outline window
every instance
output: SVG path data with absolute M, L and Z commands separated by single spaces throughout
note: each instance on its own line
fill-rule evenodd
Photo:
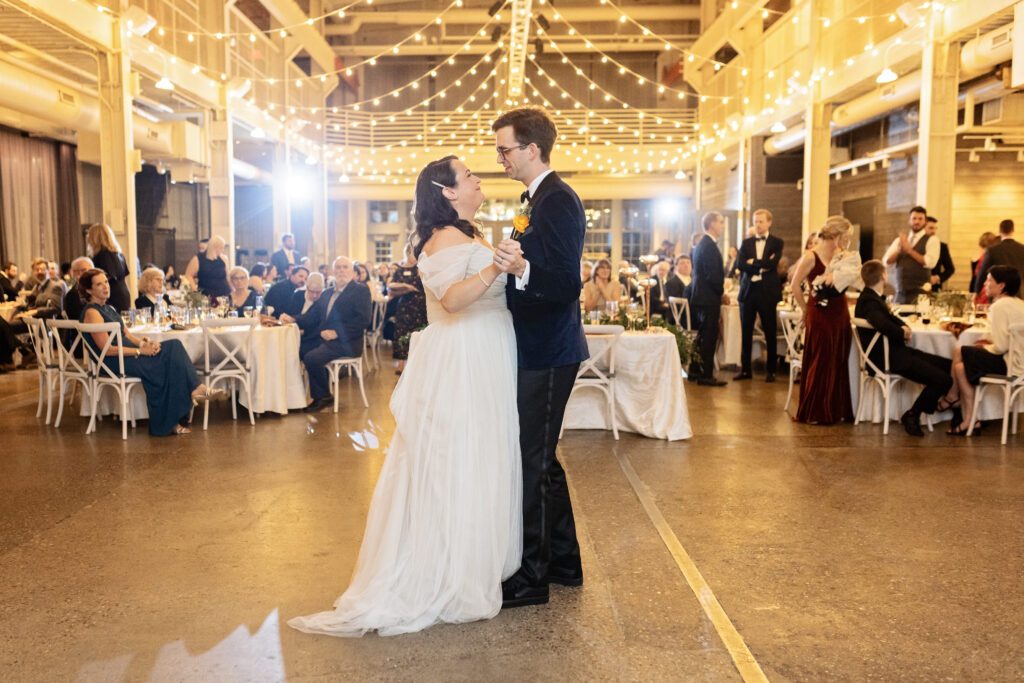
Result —
M 606 200 L 583 201 L 587 224 L 584 242 L 584 258 L 591 260 L 610 257 L 612 246 L 611 219 L 611 200 Z
M 380 264 L 383 263 L 389 263 L 393 261 L 392 254 L 392 242 L 385 240 L 379 240 L 374 242 L 374 263 Z
M 648 199 L 640 200 L 626 200 L 622 201 L 623 215 L 623 237 L 622 258 L 635 265 L 640 256 L 651 254 L 652 228 L 652 201 Z
M 395 224 L 399 223 L 398 201 L 372 201 L 369 203 L 370 223 L 384 223 Z

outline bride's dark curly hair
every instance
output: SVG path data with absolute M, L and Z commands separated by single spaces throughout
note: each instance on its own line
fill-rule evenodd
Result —
M 454 154 L 426 164 L 418 177 L 415 190 L 414 215 L 417 236 L 413 254 L 418 258 L 424 245 L 431 237 L 436 229 L 448 226 L 453 226 L 472 238 L 482 235 L 475 225 L 459 217 L 451 203 L 443 194 L 443 187 L 454 187 L 458 182 L 451 162 L 457 158 Z

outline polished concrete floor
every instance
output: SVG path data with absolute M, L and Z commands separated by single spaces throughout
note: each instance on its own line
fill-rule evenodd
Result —
M 123 443 L 118 426 L 108 420 L 87 438 L 84 418 L 72 417 L 57 430 L 35 417 L 35 373 L 26 370 L 0 376 L 2 451 L 0 459 L 0 678 L 6 681 L 519 680 L 731 681 L 760 670 L 770 681 L 1020 680 L 1024 675 L 1024 435 L 1000 447 L 996 428 L 968 441 L 935 433 L 913 440 L 897 427 L 884 438 L 878 425 L 815 427 L 794 424 L 782 410 L 787 385 L 755 381 L 718 388 L 686 386 L 694 438 L 674 443 L 595 431 L 567 433 L 560 447 L 573 490 L 587 582 L 579 590 L 554 587 L 549 605 L 508 611 L 487 622 L 433 628 L 419 634 L 346 640 L 305 635 L 283 625 L 289 617 L 327 608 L 345 586 L 355 560 L 369 499 L 392 427 L 387 401 L 396 376 L 388 368 L 368 377 L 371 409 L 363 410 L 350 386 L 342 386 L 348 407 L 336 414 L 273 416 L 233 423 L 226 405 L 214 408 L 209 431 L 182 437 L 150 438 L 142 424 Z M 695 591 L 682 570 L 689 561 L 707 584 Z M 735 659 L 738 644 L 749 649 L 751 660 Z

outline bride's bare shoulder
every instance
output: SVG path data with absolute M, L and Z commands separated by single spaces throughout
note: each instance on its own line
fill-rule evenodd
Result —
M 441 228 L 436 229 L 423 247 L 422 252 L 428 256 L 431 256 L 441 250 L 452 247 L 473 243 L 473 239 L 454 226 L 446 226 Z

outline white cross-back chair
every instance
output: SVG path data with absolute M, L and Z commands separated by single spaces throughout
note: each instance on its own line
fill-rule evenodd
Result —
M 804 331 L 801 314 L 797 311 L 780 311 L 779 315 L 786 346 L 786 359 L 789 366 L 789 386 L 784 411 L 788 411 L 792 396 L 796 378 L 801 373 L 804 342 Z
M 673 323 L 677 328 L 690 330 L 692 327 L 689 306 L 689 300 L 683 297 L 668 297 L 670 313 L 674 322 Z
M 615 362 L 617 343 L 624 329 L 621 325 L 583 325 L 590 348 L 590 357 L 580 364 L 570 395 L 581 389 L 592 388 L 599 390 L 605 395 L 608 404 L 609 418 L 614 437 L 618 441 L 618 433 L 615 402 Z M 560 438 L 563 431 L 564 427 L 560 429 Z
M 53 399 L 53 391 L 59 380 L 59 370 L 57 354 L 52 337 L 43 319 L 27 316 L 22 319 L 26 322 L 32 346 L 37 359 L 39 386 L 39 394 L 36 418 L 41 417 L 45 394 L 46 402 L 46 415 L 45 424 L 49 424 L 52 415 Z
M 382 301 L 373 300 L 371 310 L 371 324 L 364 334 L 364 357 L 366 358 L 368 371 L 376 370 L 380 365 L 379 347 L 382 339 L 382 329 L 386 305 L 386 301 Z
M 1010 325 L 1010 339 L 1008 351 L 1006 355 L 1007 375 L 986 375 L 981 378 L 975 394 L 967 435 L 971 435 L 985 389 L 993 387 L 1001 387 L 1003 391 L 1003 406 L 1001 443 L 1005 446 L 1008 436 L 1008 429 L 1012 411 L 1012 423 L 1014 434 L 1017 434 L 1019 413 L 1024 407 L 1021 400 L 1024 396 L 1024 322 Z
M 865 402 L 866 390 L 877 386 L 882 394 L 884 406 L 883 423 L 883 434 L 888 434 L 891 399 L 895 386 L 906 379 L 898 374 L 891 372 L 890 367 L 888 338 L 878 331 L 866 319 L 854 318 L 852 321 L 853 337 L 858 353 L 859 381 L 859 395 L 854 425 L 859 424 Z M 869 357 L 877 342 L 883 344 L 883 368 L 876 365 Z M 870 342 L 866 348 L 862 345 L 857 329 L 866 329 L 874 332 Z M 930 416 L 925 415 L 928 431 L 933 430 Z
M 117 393 L 120 403 L 120 413 L 122 424 L 122 438 L 127 440 L 127 424 L 130 419 L 133 429 L 136 425 L 135 419 L 131 412 L 130 391 L 137 386 L 141 386 L 141 379 L 125 375 L 123 341 L 120 322 L 106 323 L 78 324 L 81 335 L 103 333 L 107 334 L 107 341 L 98 351 L 88 343 L 84 344 L 87 352 L 90 366 L 90 386 L 89 393 L 91 400 L 90 421 L 86 434 L 94 432 L 96 428 L 98 402 L 103 390 L 109 388 Z M 117 348 L 116 356 L 117 362 L 115 369 L 110 367 L 103 360 L 108 357 L 108 353 L 113 347 Z
M 205 351 L 203 375 L 207 388 L 212 391 L 219 384 L 223 384 L 226 392 L 229 387 L 233 419 L 237 420 L 237 396 L 240 389 L 245 391 L 251 425 L 255 424 L 252 407 L 253 403 L 252 394 L 254 359 L 255 355 L 254 334 L 260 323 L 257 318 L 231 318 L 227 319 L 206 319 L 201 322 Z M 208 428 L 209 400 L 204 405 L 203 430 Z
M 338 412 L 339 404 L 339 376 L 342 368 L 347 368 L 350 374 L 353 373 L 357 376 L 361 395 L 365 408 L 369 407 L 365 392 L 363 380 L 363 366 L 362 357 L 340 358 L 330 361 L 326 366 L 329 376 L 330 387 L 334 398 L 334 413 Z
M 60 426 L 68 384 L 74 389 L 77 383 L 82 385 L 83 401 L 90 401 L 91 381 L 87 353 L 84 348 L 85 341 L 80 329 L 80 324 L 76 321 L 57 319 L 50 319 L 45 322 L 50 329 L 57 349 L 60 393 L 57 413 L 54 423 L 55 428 Z M 68 400 L 73 399 L 73 393 Z

